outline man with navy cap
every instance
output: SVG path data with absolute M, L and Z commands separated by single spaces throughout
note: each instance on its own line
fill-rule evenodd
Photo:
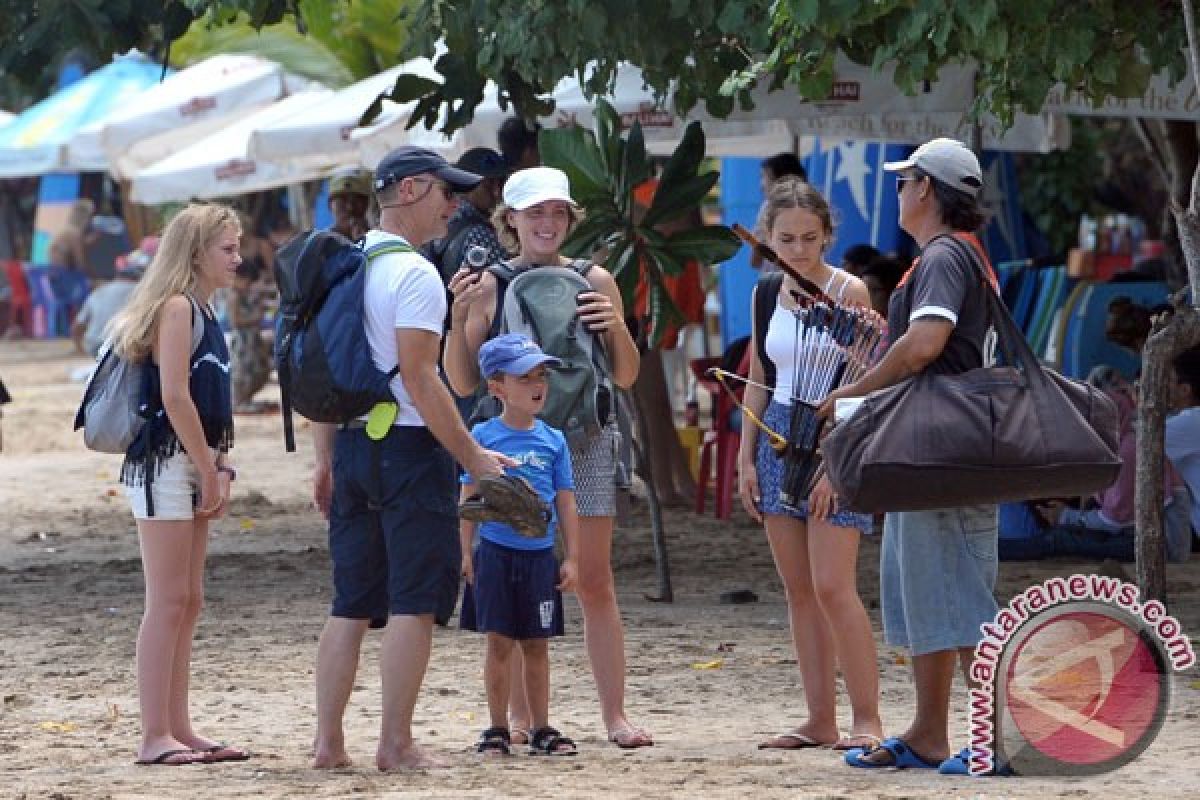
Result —
M 387 621 L 380 653 L 383 714 L 375 764 L 382 770 L 441 766 L 440 759 L 414 744 L 411 727 L 414 708 L 429 658 L 435 613 L 453 603 L 461 560 L 457 528 L 455 459 L 476 476 L 497 474 L 513 461 L 481 448 L 465 429 L 437 367 L 446 308 L 446 291 L 437 270 L 415 248 L 445 234 L 447 219 L 456 207 L 456 194 L 475 188 L 482 177 L 450 165 L 438 153 L 407 145 L 390 153 L 377 167 L 372 185 L 380 207 L 380 228 L 367 231 L 364 246 L 379 249 L 367 269 L 363 321 L 375 366 L 384 371 L 397 370 L 390 386 L 395 403 L 380 405 L 369 416 L 340 427 L 314 424 L 315 451 L 314 500 L 328 519 L 334 587 L 332 610 L 319 640 L 316 670 L 318 722 L 314 765 L 322 769 L 348 765 L 342 719 L 353 687 L 362 640 L 369 625 Z

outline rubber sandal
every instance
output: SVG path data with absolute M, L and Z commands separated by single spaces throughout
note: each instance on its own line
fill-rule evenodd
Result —
M 228 745 L 223 743 L 218 743 L 206 748 L 202 748 L 199 752 L 205 753 L 204 763 L 238 762 L 249 760 L 251 757 L 248 752 Z
M 563 735 L 553 727 L 547 726 L 532 731 L 529 752 L 532 755 L 561 756 L 572 756 L 577 755 L 578 751 L 573 740 Z
M 199 751 L 188 748 L 178 748 L 164 751 L 153 759 L 135 760 L 135 766 L 161 766 L 172 767 L 185 766 L 205 763 L 203 751 Z M 189 755 L 194 757 L 187 759 L 172 761 L 171 758 L 182 755 Z
M 803 733 L 796 731 L 787 731 L 758 744 L 758 749 L 796 750 L 814 748 L 828 747 L 828 743 L 822 743 Z
M 902 740 L 896 737 L 887 738 L 876 748 L 865 750 L 857 748 L 847 751 L 844 759 L 846 764 L 853 767 L 870 769 L 883 768 L 912 769 L 937 769 L 942 762 L 933 763 L 920 756 Z M 876 763 L 863 758 L 879 750 L 884 750 L 891 755 L 892 759 L 891 763 Z
M 832 749 L 838 751 L 847 751 L 856 750 L 868 751 L 880 746 L 883 743 L 881 738 L 869 733 L 852 733 L 842 737 L 832 745 Z M 842 744 L 845 742 L 857 740 L 866 739 L 870 740 L 870 744 L 865 746 L 858 744 Z
M 487 729 L 482 733 L 475 747 L 477 753 L 488 755 L 511 755 L 511 737 L 508 728 L 496 726 Z
M 944 775 L 971 776 L 970 768 L 971 748 L 964 748 L 957 753 L 944 760 L 938 767 L 938 773 Z M 1007 766 L 997 769 L 993 765 L 993 770 L 988 773 L 983 773 L 978 777 L 993 776 L 1009 776 L 1013 775 L 1011 768 Z

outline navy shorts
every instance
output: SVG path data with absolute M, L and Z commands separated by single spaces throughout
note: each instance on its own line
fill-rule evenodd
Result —
M 486 633 L 495 633 L 514 640 L 525 640 L 560 636 L 564 633 L 562 595 L 556 587 L 559 581 L 558 564 L 552 548 L 533 550 L 518 550 L 502 546 L 482 538 L 473 554 L 474 582 L 465 587 L 459 623 L 463 629 Z
M 425 427 L 394 427 L 381 442 L 371 442 L 363 429 L 345 429 L 338 431 L 333 454 L 333 495 L 329 518 L 329 546 L 333 567 L 334 596 L 331 614 L 336 617 L 371 620 L 377 625 L 390 614 L 448 616 L 456 597 L 461 560 L 456 503 L 457 486 L 453 459 Z

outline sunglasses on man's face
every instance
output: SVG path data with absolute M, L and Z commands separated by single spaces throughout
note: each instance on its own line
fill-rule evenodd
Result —
M 443 196 L 446 201 L 450 201 L 454 199 L 456 193 L 450 185 L 442 181 L 431 179 L 413 178 L 413 183 L 424 184 L 431 184 L 436 188 L 440 189 Z
M 896 191 L 898 195 L 902 193 L 906 183 L 914 182 L 920 180 L 920 176 L 913 176 L 898 176 L 896 180 Z

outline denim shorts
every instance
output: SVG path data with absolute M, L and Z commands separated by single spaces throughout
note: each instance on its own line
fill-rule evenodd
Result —
M 784 516 L 805 521 L 808 516 L 808 501 L 803 501 L 797 510 L 783 506 L 780 501 L 780 491 L 783 480 L 784 463 L 770 446 L 767 436 L 760 430 L 757 442 L 755 463 L 761 498 L 758 506 L 760 513 L 765 515 Z M 856 529 L 867 534 L 873 531 L 873 516 L 840 509 L 827 519 L 833 526 Z M 786 436 L 791 422 L 791 408 L 772 400 L 764 413 L 763 422 L 771 430 Z
M 135 520 L 166 521 L 190 521 L 194 519 L 194 510 L 199 501 L 200 487 L 199 474 L 190 456 L 181 450 L 157 466 L 150 488 L 155 512 L 152 517 L 148 513 L 146 498 L 146 489 L 144 485 L 134 486 L 122 485 Z M 210 453 L 216 458 L 217 451 L 210 448 Z
M 502 546 L 486 539 L 481 539 L 473 555 L 474 582 L 465 586 L 459 624 L 465 630 L 498 634 L 517 641 L 560 636 L 564 633 L 562 595 L 556 587 L 559 581 L 558 563 L 552 548 L 536 550 L 519 550 Z
M 381 442 L 371 442 L 363 429 L 341 429 L 336 436 L 333 459 L 333 496 L 329 518 L 329 545 L 333 568 L 334 595 L 331 616 L 382 622 L 390 614 L 447 616 L 456 598 L 461 561 L 457 519 L 455 466 L 452 458 L 426 428 L 395 426 Z M 372 448 L 379 448 L 377 462 Z
M 981 637 L 980 626 L 993 620 L 998 610 L 993 591 L 997 574 L 997 510 L 994 504 L 915 512 L 894 512 L 886 514 L 880 564 L 881 602 L 885 639 L 889 645 L 906 647 L 915 655 L 975 646 Z

